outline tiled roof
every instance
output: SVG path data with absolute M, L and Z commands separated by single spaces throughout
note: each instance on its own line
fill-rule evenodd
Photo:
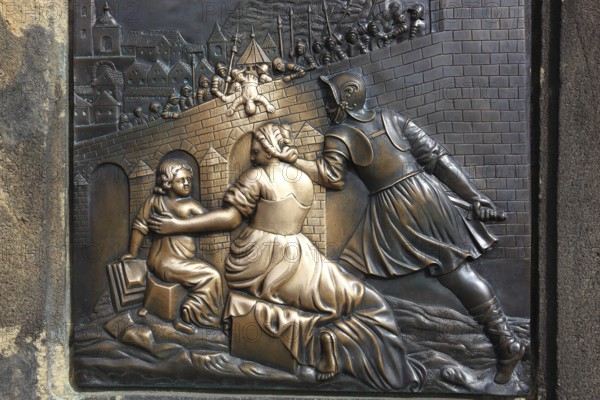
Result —
M 171 46 L 175 46 L 173 45 L 177 42 L 178 38 L 184 47 L 187 43 L 185 39 L 184 39 L 179 31 L 175 30 L 152 30 L 151 29 L 150 34 L 161 35 L 165 37 Z
M 126 36 L 122 44 L 123 47 L 156 47 L 161 37 L 157 35 L 149 35 L 143 32 L 137 31 L 130 31 Z
M 96 106 L 120 106 L 121 104 L 111 95 L 107 92 L 103 91 L 101 95 L 98 98 L 95 103 Z
M 120 26 L 110 12 L 110 8 L 108 4 L 108 2 L 106 2 L 104 7 L 104 11 L 103 13 L 98 19 L 95 25 L 96 26 L 113 26 L 118 27 Z
M 170 69 L 170 68 L 167 64 L 160 60 L 158 60 L 152 65 L 151 69 L 154 69 L 159 68 L 164 74 L 168 74 Z
M 76 94 L 74 96 L 74 103 L 75 107 L 91 107 L 91 104 Z
M 254 38 L 254 31 L 252 27 L 251 41 L 248 46 L 240 57 L 237 63 L 239 65 L 250 65 L 257 64 L 270 63 L 271 61 L 262 48 L 258 44 Z
M 223 34 L 220 25 L 216 22 L 212 32 L 207 41 L 209 43 L 211 43 L 226 42 L 227 40 Z
M 105 77 L 109 82 L 118 86 L 122 86 L 124 85 L 124 81 L 123 74 L 119 71 L 110 69 L 106 69 L 96 80 L 95 82 Z
M 278 47 L 270 34 L 268 32 L 263 42 L 262 47 L 267 49 L 276 48 Z
M 185 69 L 185 73 L 186 71 L 187 73 L 190 74 L 192 73 L 191 68 L 189 64 L 185 63 L 181 60 L 179 60 L 171 69 L 169 73 L 169 74 L 173 72 L 175 68 L 176 69 L 177 67 Z
M 148 74 L 153 65 L 145 63 L 137 61 L 136 61 L 128 67 L 125 73 L 129 73 L 130 70 L 136 69 L 140 70 L 144 76 Z
M 90 95 L 94 93 L 94 91 L 92 87 L 90 86 L 74 86 L 74 90 L 75 94 L 80 95 Z
M 171 87 L 132 87 L 125 90 L 124 96 L 127 97 L 133 96 L 148 97 L 165 97 L 165 98 L 169 97 L 171 93 L 176 93 L 175 89 Z

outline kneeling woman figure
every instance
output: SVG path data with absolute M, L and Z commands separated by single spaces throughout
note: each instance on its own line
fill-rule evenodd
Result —
M 254 166 L 244 172 L 225 195 L 223 207 L 188 219 L 180 219 L 163 216 L 151 216 L 150 227 L 161 234 L 210 232 L 236 229 L 247 218 L 251 223 L 232 244 L 225 266 L 226 278 L 229 288 L 270 304 L 291 307 L 315 315 L 315 319 L 300 319 L 294 322 L 301 330 L 314 332 L 315 339 L 305 347 L 291 342 L 286 345 L 293 357 L 302 365 L 315 366 L 318 380 L 328 380 L 340 372 L 354 376 L 369 386 L 380 390 L 419 389 L 425 377 L 424 367 L 407 356 L 392 310 L 380 294 L 323 256 L 301 232 L 303 222 L 313 203 L 313 184 L 308 176 L 290 164 L 297 160 L 298 152 L 291 148 L 290 130 L 287 126 L 267 124 L 254 133 L 251 149 L 251 160 Z M 258 315 L 266 320 L 258 323 L 269 326 L 268 318 L 276 318 L 276 311 L 266 310 Z

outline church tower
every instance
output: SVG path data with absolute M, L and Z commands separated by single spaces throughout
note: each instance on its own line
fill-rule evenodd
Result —
M 74 49 L 75 57 L 89 56 L 93 56 L 93 37 L 92 35 L 93 27 L 96 21 L 96 11 L 95 0 L 82 0 L 74 3 L 74 19 Z
M 227 40 L 223 34 L 220 25 L 216 22 L 214 28 L 207 42 L 208 54 L 208 59 L 210 63 L 214 66 L 218 62 L 227 63 Z
M 121 38 L 121 27 L 110 13 L 110 7 L 107 1 L 103 10 L 103 14 L 99 17 L 93 29 L 94 55 L 99 56 L 120 56 Z

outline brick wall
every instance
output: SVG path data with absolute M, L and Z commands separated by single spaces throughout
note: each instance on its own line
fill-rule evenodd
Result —
M 231 152 L 238 139 L 268 121 L 290 123 L 295 136 L 295 145 L 306 158 L 316 159 L 322 145 L 323 136 L 299 115 L 307 116 L 324 124 L 324 118 L 319 116 L 319 103 L 314 101 L 317 95 L 302 93 L 302 87 L 286 86 L 279 81 L 264 86 L 278 110 L 275 115 L 259 114 L 251 118 L 244 117 L 241 110 L 231 118 L 224 116 L 226 106 L 219 100 L 214 100 L 186 112 L 181 119 L 170 121 L 157 121 L 145 126 L 136 127 L 97 138 L 77 143 L 74 147 L 74 169 L 79 181 L 88 179 L 98 165 L 109 162 L 122 166 L 129 174 L 130 206 L 132 219 L 154 186 L 154 172 L 162 157 L 175 150 L 185 151 L 197 160 L 200 171 L 200 199 L 209 208 L 219 207 L 229 184 L 236 179 L 230 175 L 229 161 L 232 156 Z M 303 232 L 322 250 L 326 249 L 325 216 L 325 189 L 315 186 L 315 201 L 303 227 Z M 204 259 L 221 267 L 224 252 L 229 248 L 229 234 L 214 234 L 201 237 L 199 249 Z M 75 231 L 85 233 L 87 226 L 87 196 L 76 196 L 74 212 Z
M 154 170 L 162 156 L 172 150 L 181 149 L 193 155 L 199 163 L 201 172 L 201 200 L 212 207 L 219 205 L 226 185 L 235 178 L 229 177 L 231 150 L 239 138 L 267 121 L 291 123 L 296 136 L 295 143 L 304 158 L 315 158 L 321 146 L 323 132 L 328 125 L 323 106 L 324 91 L 318 76 L 349 69 L 363 75 L 368 85 L 369 106 L 385 107 L 405 113 L 448 149 L 465 169 L 475 184 L 510 215 L 507 223 L 491 225 L 491 229 L 500 237 L 500 244 L 490 253 L 492 257 L 526 259 L 530 258 L 529 157 L 527 71 L 527 53 L 524 29 L 524 6 L 516 0 L 442 0 L 431 2 L 433 26 L 440 31 L 313 71 L 291 85 L 278 81 L 260 86 L 261 91 L 277 107 L 274 115 L 261 112 L 247 119 L 240 110 L 233 118 L 225 116 L 225 106 L 216 99 L 185 112 L 182 118 L 174 121 L 161 121 L 78 143 L 74 147 L 74 172 L 85 179 L 99 163 L 116 162 L 128 171 L 142 161 Z M 323 250 L 326 244 L 326 191 L 315 187 L 315 202 L 302 230 Z M 132 209 L 148 194 L 147 189 L 131 185 Z M 75 197 L 75 221 L 82 221 L 87 212 Z M 226 247 L 228 243 L 222 238 L 211 243 Z

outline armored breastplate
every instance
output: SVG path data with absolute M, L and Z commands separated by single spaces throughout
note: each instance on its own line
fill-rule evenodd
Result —
M 374 154 L 373 161 L 367 166 L 355 166 L 356 172 L 372 194 L 387 188 L 402 180 L 421 172 L 421 168 L 410 151 L 410 145 L 403 137 L 402 132 L 388 132 L 388 130 L 393 128 L 385 126 L 380 113 L 376 117 L 373 121 L 367 123 L 353 124 L 353 126 L 361 130 L 369 140 Z M 390 138 L 395 137 L 394 141 Z

